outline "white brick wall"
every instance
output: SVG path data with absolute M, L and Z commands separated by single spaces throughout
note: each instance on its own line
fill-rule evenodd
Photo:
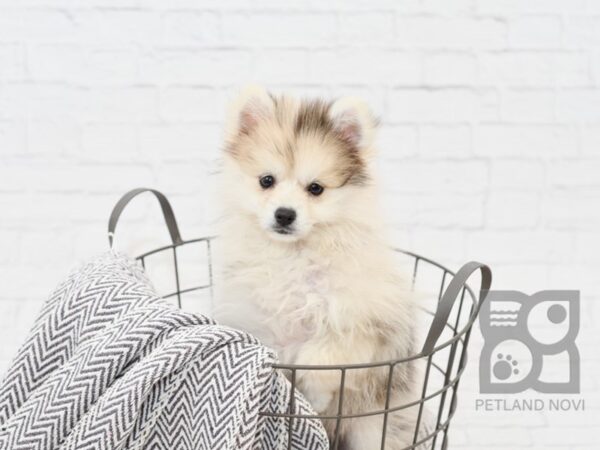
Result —
M 600 363 L 597 328 L 600 317 L 600 4 L 599 0 L 342 0 L 323 1 L 227 0 L 89 0 L 0 0 L 0 280 L 0 370 L 5 368 L 48 292 L 74 263 L 106 248 L 105 226 L 111 208 L 121 193 L 139 185 L 153 186 L 170 195 L 185 238 L 200 235 L 211 229 L 215 160 L 218 155 L 224 104 L 238 86 L 254 80 L 276 90 L 311 95 L 360 95 L 370 102 L 381 118 L 382 186 L 397 244 L 428 254 L 454 267 L 469 259 L 479 259 L 493 266 L 496 288 L 535 291 L 550 288 L 581 288 L 583 321 L 579 342 L 586 413 L 475 413 L 473 400 L 477 393 L 477 354 L 482 337 L 476 332 L 455 423 L 451 430 L 451 447 L 469 449 L 597 449 L 600 429 Z M 139 251 L 167 242 L 157 207 L 148 199 L 140 199 L 125 215 L 121 242 Z

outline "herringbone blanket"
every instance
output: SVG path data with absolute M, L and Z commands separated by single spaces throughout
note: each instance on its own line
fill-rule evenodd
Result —
M 287 448 L 287 419 L 263 417 L 258 411 L 288 412 L 290 388 L 284 376 L 270 367 L 275 361 L 274 354 L 248 334 L 218 325 L 205 317 L 183 312 L 158 297 L 140 266 L 123 256 L 108 252 L 77 270 L 56 289 L 44 306 L 31 332 L 0 386 L 0 450 L 143 449 L 177 450 L 264 449 Z M 294 420 L 292 424 L 292 447 L 299 449 L 328 449 L 325 431 L 317 420 Z M 309 404 L 296 392 L 295 413 L 313 414 Z

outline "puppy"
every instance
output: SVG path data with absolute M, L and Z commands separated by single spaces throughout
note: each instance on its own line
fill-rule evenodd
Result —
M 355 364 L 393 360 L 413 354 L 414 305 L 408 285 L 397 272 L 393 251 L 388 246 L 377 206 L 376 177 L 373 166 L 376 121 L 364 103 L 354 99 L 300 101 L 286 97 L 275 97 L 257 86 L 246 90 L 232 105 L 227 123 L 221 187 L 222 219 L 216 262 L 221 269 L 218 277 L 216 318 L 223 323 L 251 332 L 277 351 L 282 362 L 305 365 Z M 343 406 L 344 416 L 380 410 L 385 407 L 389 367 L 374 369 L 351 369 L 346 371 Z M 297 375 L 297 386 L 321 415 L 338 414 L 341 372 L 337 370 L 302 370 Z M 341 420 L 339 449 L 368 450 L 380 449 L 382 440 L 383 414 Z M 412 444 L 417 406 L 389 414 L 385 449 L 397 450 Z M 391 408 L 418 399 L 413 364 L 403 363 L 395 366 L 391 383 Z M 324 419 L 324 425 L 332 438 L 336 428 L 336 420 Z

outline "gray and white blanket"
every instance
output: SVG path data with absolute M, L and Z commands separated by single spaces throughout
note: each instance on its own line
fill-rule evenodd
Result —
M 209 450 L 287 448 L 288 419 L 265 417 L 259 411 L 288 412 L 290 387 L 284 376 L 270 367 L 275 361 L 275 355 L 248 334 L 218 325 L 205 317 L 181 311 L 158 297 L 141 267 L 122 255 L 107 253 L 85 265 L 70 275 L 54 292 L 44 306 L 31 332 L 0 386 L 0 450 L 138 449 Z M 292 421 L 292 449 L 328 449 L 327 438 L 319 420 Z M 306 401 L 296 392 L 294 414 L 314 414 Z

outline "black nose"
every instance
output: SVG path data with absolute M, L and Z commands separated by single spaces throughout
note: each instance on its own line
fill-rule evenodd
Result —
M 293 223 L 296 218 L 296 214 L 295 210 L 289 208 L 285 208 L 281 207 L 275 211 L 275 218 L 277 223 L 281 226 L 288 226 Z

